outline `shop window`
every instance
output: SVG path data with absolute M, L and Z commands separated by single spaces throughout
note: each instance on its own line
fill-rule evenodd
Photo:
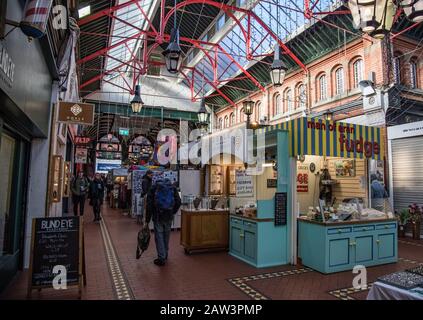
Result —
M 273 110 L 274 116 L 278 115 L 282 113 L 281 106 L 281 101 L 280 94 L 276 93 L 273 97 Z
M 226 116 L 224 118 L 224 128 L 228 128 L 229 126 L 229 118 L 230 117 Z
M 12 189 L 15 146 L 15 140 L 7 135 L 2 134 L 0 140 L 1 140 L 0 149 L 0 175 L 2 183 L 2 190 L 0 193 L 0 257 L 12 253 L 11 239 L 12 225 L 12 218 L 10 215 L 11 189 Z
M 345 88 L 344 69 L 341 67 L 339 67 L 335 72 L 335 91 L 336 95 L 340 95 L 344 93 Z
M 410 85 L 413 89 L 417 88 L 418 81 L 417 80 L 417 65 L 416 61 L 412 61 L 414 60 L 410 61 Z
M 318 80 L 318 101 L 322 101 L 327 99 L 327 79 L 325 74 L 324 74 L 320 76 Z
M 147 75 L 152 76 L 160 76 L 161 72 L 160 73 L 162 59 L 160 54 L 152 54 L 150 57 L 150 59 L 152 63 L 149 63 L 147 71 Z
M 362 61 L 360 58 L 353 63 L 353 88 L 358 88 L 359 84 L 359 83 L 363 78 L 363 74 Z

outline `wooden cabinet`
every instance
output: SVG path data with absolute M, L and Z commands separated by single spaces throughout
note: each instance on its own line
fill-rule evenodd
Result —
M 222 249 L 226 250 L 228 248 L 229 238 L 229 219 L 228 221 L 229 214 L 229 210 L 200 210 L 196 211 L 186 210 L 181 210 L 182 219 L 181 230 L 181 244 L 185 249 L 186 254 L 196 250 Z

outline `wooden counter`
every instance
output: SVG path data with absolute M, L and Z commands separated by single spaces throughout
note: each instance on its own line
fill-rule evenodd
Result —
M 191 210 L 181 209 L 182 222 L 181 227 L 181 245 L 185 248 L 185 253 L 189 254 L 193 251 L 216 250 L 227 250 L 229 245 L 229 210 Z
M 398 258 L 397 241 L 397 219 L 380 219 L 334 222 L 328 222 L 324 223 L 305 219 L 298 219 L 298 244 L 299 250 L 298 255 L 304 265 L 314 269 L 323 273 L 328 273 L 351 270 L 357 265 L 372 266 L 397 262 Z

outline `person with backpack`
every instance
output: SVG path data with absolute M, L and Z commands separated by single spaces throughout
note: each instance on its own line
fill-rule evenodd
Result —
M 79 207 L 80 216 L 83 216 L 84 212 L 84 206 L 86 198 L 86 195 L 89 189 L 89 183 L 87 179 L 82 171 L 80 171 L 77 176 L 72 182 L 71 186 L 73 205 L 74 216 L 78 216 L 78 205 Z
M 101 207 L 104 197 L 105 186 L 103 181 L 99 173 L 96 173 L 94 178 L 91 182 L 90 187 L 90 193 L 91 203 L 93 207 L 94 218 L 94 222 L 99 221 L 101 220 L 100 211 Z
M 174 216 L 178 211 L 181 205 L 181 199 L 178 192 L 169 179 L 159 180 L 152 186 L 147 197 L 147 202 L 146 219 L 147 225 L 153 218 L 155 237 L 156 247 L 158 258 L 154 260 L 154 264 L 161 266 L 165 265 L 168 257 L 170 233 L 171 233 L 171 227 Z

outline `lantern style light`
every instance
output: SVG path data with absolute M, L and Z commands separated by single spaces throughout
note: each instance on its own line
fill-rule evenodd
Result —
M 405 13 L 410 20 L 416 23 L 422 22 L 423 20 L 423 0 L 401 0 L 400 5 L 404 10 Z
M 390 32 L 393 22 L 395 14 L 395 7 L 392 0 L 349 0 L 348 5 L 352 15 L 354 27 L 376 38 L 383 38 L 386 34 Z
M 179 29 L 175 28 L 173 28 L 171 32 L 171 37 L 170 42 L 167 48 L 163 53 L 165 60 L 167 70 L 171 73 L 174 74 L 178 73 L 181 63 L 181 53 L 182 51 L 179 44 Z
M 249 117 L 252 115 L 255 102 L 251 100 L 245 100 L 243 103 L 243 111 L 246 116 Z
M 287 69 L 286 65 L 284 63 L 281 59 L 280 54 L 280 49 L 278 43 L 275 48 L 274 57 L 273 63 L 272 64 L 270 68 L 270 74 L 273 85 L 278 87 L 282 85 L 284 81 Z
M 208 124 L 209 120 L 209 114 L 207 110 L 204 97 L 203 97 L 201 101 L 200 108 L 200 109 L 198 112 L 198 118 L 199 124 L 204 125 Z
M 133 113 L 140 113 L 144 103 L 141 98 L 140 93 L 140 85 L 136 85 L 135 90 L 135 94 L 133 99 L 131 102 L 131 106 Z

